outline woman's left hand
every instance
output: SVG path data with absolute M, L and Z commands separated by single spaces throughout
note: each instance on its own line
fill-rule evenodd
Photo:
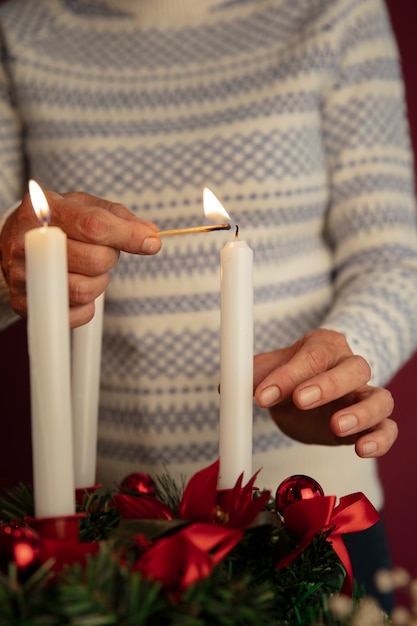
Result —
M 397 424 L 390 418 L 394 405 L 391 393 L 385 388 L 368 385 L 371 376 L 370 367 L 364 358 L 353 354 L 344 336 L 334 331 L 318 329 L 307 334 L 292 346 L 256 355 L 254 365 L 254 377 L 255 399 L 259 406 L 268 408 L 272 417 L 280 429 L 291 438 L 306 443 L 329 445 L 354 444 L 356 452 L 360 457 L 378 457 L 386 453 L 396 440 L 398 433 Z

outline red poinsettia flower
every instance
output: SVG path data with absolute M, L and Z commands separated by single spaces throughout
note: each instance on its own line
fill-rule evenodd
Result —
M 234 547 L 243 538 L 243 532 L 239 530 L 220 527 L 210 524 L 200 524 L 196 523 L 183 528 L 173 535 L 161 539 L 148 550 L 133 566 L 133 571 L 140 571 L 145 578 L 150 578 L 159 582 L 177 598 L 187 587 L 210 575 L 212 570 Z
M 217 491 L 219 468 L 219 460 L 197 473 L 191 478 L 186 487 L 179 508 L 181 518 L 190 521 L 205 521 L 235 528 L 247 528 L 264 508 L 271 494 L 267 491 L 263 492 L 257 497 L 253 498 L 254 485 L 259 472 L 256 473 L 246 485 L 242 488 L 243 473 L 238 479 L 233 489 Z
M 234 528 L 247 528 L 264 508 L 271 494 L 266 490 L 253 499 L 254 486 L 258 471 L 246 485 L 242 487 L 243 475 L 241 475 L 232 489 L 218 491 L 219 460 L 216 460 L 213 464 L 196 473 L 188 482 L 178 507 L 180 519 L 191 522 L 203 522 L 217 524 Z M 168 506 L 153 496 L 132 496 L 125 494 L 116 494 L 112 497 L 123 519 L 174 519 L 175 515 Z
M 208 522 L 213 523 L 217 502 L 217 489 L 219 469 L 219 462 L 218 460 L 209 466 L 197 472 L 188 482 L 185 488 L 178 508 L 180 518 L 189 521 Z

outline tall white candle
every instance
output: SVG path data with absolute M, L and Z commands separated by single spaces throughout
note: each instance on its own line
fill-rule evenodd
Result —
M 219 489 L 228 489 L 233 487 L 240 474 L 244 472 L 244 481 L 248 481 L 252 475 L 253 392 L 253 279 L 252 275 L 253 259 L 253 252 L 246 242 L 237 240 L 226 245 L 221 252 L 221 358 L 219 455 L 220 462 Z
M 218 489 L 231 489 L 240 475 L 244 473 L 244 480 L 248 481 L 252 475 L 253 392 L 253 252 L 246 242 L 238 240 L 236 236 L 235 241 L 227 243 L 221 252 L 221 315 L 220 394 L 219 454 L 220 466 Z M 229 216 L 220 202 L 212 192 L 206 188 L 203 196 L 205 217 L 231 220 Z
M 28 314 L 28 343 L 29 347 L 34 497 L 35 517 L 51 517 L 75 514 L 70 378 L 70 340 L 66 236 L 61 229 L 47 225 L 49 218 L 49 207 L 41 189 L 34 181 L 30 181 L 30 194 L 33 206 L 43 226 L 28 231 L 25 236 L 26 274 Z
M 95 316 L 89 323 L 73 330 L 72 337 L 72 405 L 73 415 L 75 484 L 76 488 L 90 487 L 96 484 L 97 436 L 100 374 L 104 293 L 95 300 Z

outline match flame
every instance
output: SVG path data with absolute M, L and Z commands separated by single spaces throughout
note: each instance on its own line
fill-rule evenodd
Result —
M 230 222 L 231 218 L 221 203 L 212 191 L 206 187 L 203 192 L 203 200 L 204 214 L 207 219 L 214 221 L 222 221 L 226 220 Z
M 48 203 L 44 193 L 42 189 L 38 183 L 32 179 L 29 182 L 29 193 L 32 205 L 35 212 L 40 223 L 45 226 L 49 224 L 50 220 L 50 211 Z

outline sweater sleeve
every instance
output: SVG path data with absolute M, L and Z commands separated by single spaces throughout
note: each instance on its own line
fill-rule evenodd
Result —
M 385 8 L 379 0 L 366 0 L 358 11 L 359 3 L 349 2 L 352 8 L 344 24 L 338 52 L 339 64 L 334 74 L 335 78 L 327 92 L 323 104 L 324 133 L 331 193 L 326 232 L 334 253 L 335 266 L 334 285 L 336 295 L 334 305 L 322 322 L 322 327 L 343 332 L 354 352 L 365 357 L 371 366 L 373 384 L 386 384 L 417 347 L 417 237 L 412 154 L 410 145 L 401 74 L 397 50 Z
M 9 62 L 7 48 L 0 32 L 1 55 L 0 76 L 0 232 L 7 217 L 16 207 L 18 201 L 22 198 L 24 185 L 25 159 L 23 148 L 23 125 L 18 108 L 12 82 L 9 77 L 8 66 Z M 9 291 L 2 272 L 0 270 L 0 330 L 19 318 L 12 310 L 9 303 Z

